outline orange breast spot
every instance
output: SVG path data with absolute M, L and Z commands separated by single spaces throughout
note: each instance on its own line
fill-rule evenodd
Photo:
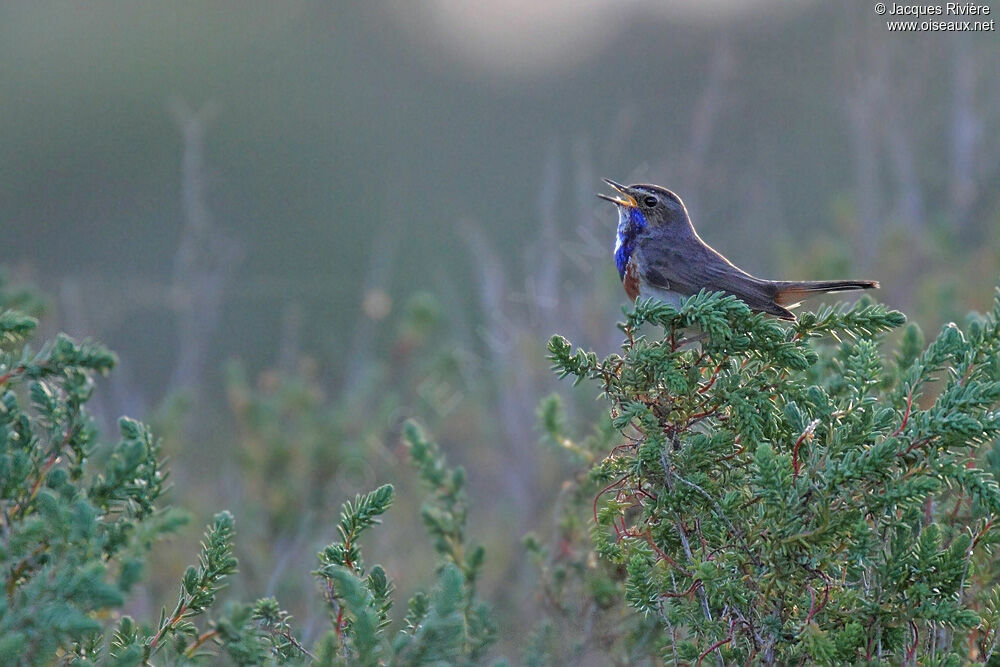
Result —
M 627 295 L 632 301 L 636 300 L 640 293 L 640 285 L 638 271 L 634 262 L 630 257 L 623 279 L 623 285 Z

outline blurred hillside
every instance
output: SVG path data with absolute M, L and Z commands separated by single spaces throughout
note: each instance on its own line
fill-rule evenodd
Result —
M 996 33 L 890 33 L 868 3 L 693 2 L 535 3 L 505 0 L 476 11 L 457 1 L 366 3 L 296 1 L 57 5 L 14 1 L 0 6 L 0 230 L 0 261 L 16 283 L 35 283 L 49 299 L 45 328 L 101 339 L 123 362 L 96 400 L 106 424 L 122 413 L 156 420 L 172 457 L 177 501 L 202 519 L 224 506 L 247 516 L 241 555 L 247 594 L 302 593 L 317 545 L 325 543 L 336 517 L 324 516 L 365 482 L 397 481 L 399 422 L 409 414 L 421 417 L 469 472 L 474 526 L 489 551 L 484 596 L 502 599 L 507 629 L 520 623 L 513 610 L 532 606 L 516 564 L 517 539 L 527 529 L 545 530 L 563 464 L 538 444 L 533 406 L 556 386 L 543 359 L 543 343 L 554 331 L 604 353 L 620 343 L 614 324 L 624 297 L 611 261 L 615 215 L 592 196 L 602 178 L 661 183 L 682 195 L 703 238 L 744 268 L 767 277 L 879 279 L 883 301 L 914 315 L 929 331 L 988 303 L 1000 266 L 1000 57 Z M 601 410 L 587 394 L 570 403 L 577 416 L 593 420 Z M 157 593 L 169 598 L 172 573 Z M 406 555 L 405 544 L 384 549 Z
M 451 291 L 446 300 L 471 314 L 477 304 L 465 230 L 482 226 L 513 274 L 521 271 L 522 241 L 538 231 L 540 194 L 546 187 L 561 240 L 597 215 L 603 244 L 611 244 L 613 216 L 590 197 L 601 176 L 660 181 L 684 196 L 705 238 L 752 270 L 775 275 L 830 239 L 846 240 L 845 248 L 825 253 L 864 272 L 875 266 L 894 301 L 912 300 L 912 277 L 888 275 L 876 257 L 898 229 L 920 244 L 967 241 L 978 246 L 996 214 L 989 195 L 997 179 L 995 35 L 888 34 L 864 2 L 847 8 L 808 4 L 792 11 L 761 2 L 753 13 L 664 14 L 638 4 L 615 11 L 566 5 L 522 36 L 532 42 L 566 31 L 575 38 L 561 59 L 544 52 L 511 64 L 502 57 L 529 48 L 507 33 L 470 55 L 436 13 L 476 22 L 444 1 L 419 12 L 386 2 L 367 9 L 346 3 L 260 3 L 237 12 L 225 3 L 130 7 L 100 2 L 62 12 L 38 3 L 7 3 L 3 6 L 0 91 L 6 101 L 2 133 L 0 210 L 9 241 L 2 258 L 25 272 L 76 280 L 88 319 L 102 322 L 136 374 L 162 384 L 175 364 L 152 352 L 175 346 L 169 327 L 170 286 L 185 219 L 179 108 L 204 109 L 202 188 L 215 223 L 243 252 L 227 287 L 219 334 L 235 354 L 257 357 L 278 345 L 282 305 L 295 301 L 303 307 L 302 344 L 331 353 L 357 319 L 372 254 L 391 253 L 382 279 L 395 295 L 417 287 Z M 982 304 L 989 294 L 984 288 L 969 301 Z

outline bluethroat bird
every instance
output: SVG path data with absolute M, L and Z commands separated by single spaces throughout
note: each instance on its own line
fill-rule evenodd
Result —
M 802 298 L 817 294 L 878 288 L 878 282 L 863 280 L 792 281 L 775 281 L 756 278 L 737 267 L 703 241 L 696 233 L 684 204 L 676 194 L 660 186 L 645 184 L 625 186 L 608 179 L 602 179 L 621 196 L 597 195 L 617 205 L 619 218 L 615 251 L 615 261 L 627 295 L 633 300 L 640 296 L 657 298 L 677 307 L 683 298 L 696 294 L 702 289 L 712 292 L 720 291 L 738 297 L 754 311 L 766 313 L 788 321 L 796 319 L 789 308 L 796 306 Z

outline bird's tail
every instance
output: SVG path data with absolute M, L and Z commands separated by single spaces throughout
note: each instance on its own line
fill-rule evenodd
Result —
M 879 283 L 875 281 L 859 280 L 829 280 L 827 281 L 777 281 L 773 284 L 776 288 L 775 301 L 782 306 L 786 306 L 796 303 L 803 298 L 816 294 L 871 289 L 879 288 Z

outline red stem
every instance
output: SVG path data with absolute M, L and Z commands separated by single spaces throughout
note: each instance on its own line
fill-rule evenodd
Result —
M 16 374 L 23 373 L 26 367 L 23 365 L 12 366 L 7 372 L 0 376 L 0 387 L 4 384 L 12 377 Z
M 688 426 L 691 422 L 702 419 L 718 412 L 718 408 L 713 408 L 713 409 L 697 413 L 689 417 L 687 422 Z
M 656 552 L 659 557 L 669 565 L 673 566 L 677 566 L 677 563 L 658 547 L 656 546 L 651 537 L 650 531 L 647 529 L 643 535 L 652 549 Z
M 800 471 L 799 450 L 802 443 L 810 433 L 808 429 L 802 433 L 796 441 L 793 448 L 793 478 L 797 478 Z
M 907 397 L 907 403 L 902 421 L 899 427 L 894 431 L 890 437 L 896 437 L 901 433 L 906 426 L 911 412 L 913 396 L 913 391 L 912 388 Z
M 973 540 L 972 545 L 972 550 L 976 547 L 978 543 L 992 527 L 994 518 L 993 520 L 992 516 L 984 525 L 983 527 L 977 534 Z
M 732 641 L 733 637 L 732 633 L 730 633 L 729 637 L 726 638 L 717 642 L 710 647 L 700 655 L 696 663 L 696 667 L 700 667 L 703 660 L 707 655 L 721 646 L 728 643 Z
M 624 476 L 617 481 L 610 484 L 602 489 L 595 497 L 593 503 L 593 515 L 596 526 L 598 524 L 597 507 L 600 497 L 613 488 L 625 482 L 628 476 Z
M 734 458 L 745 451 L 745 449 L 741 444 L 737 450 L 731 454 L 721 457 L 713 462 L 717 464 Z
M 682 592 L 670 593 L 662 593 L 659 597 L 668 598 L 675 598 L 688 597 L 694 594 L 696 588 L 702 584 L 701 579 L 695 579 L 689 588 Z
M 914 640 L 912 645 L 908 649 L 906 654 L 905 661 L 908 663 L 914 659 L 919 641 L 919 634 L 918 629 L 914 621 L 910 620 L 909 624 L 914 635 Z
M 898 452 L 897 457 L 906 455 L 910 453 L 917 448 L 929 442 L 930 438 L 922 438 L 912 442 L 907 448 L 904 452 Z
M 195 652 L 207 641 L 218 635 L 219 631 L 217 629 L 208 631 L 198 636 L 198 638 L 185 650 L 184 655 L 186 657 L 193 657 Z
M 608 456 L 610 457 L 615 455 L 620 449 L 627 448 L 632 448 L 636 447 L 636 443 L 630 443 L 626 442 L 619 445 L 615 447 L 609 452 Z
M 704 393 L 710 389 L 714 384 L 718 378 L 718 375 L 722 367 L 729 358 L 727 354 L 723 359 L 715 368 L 712 373 L 712 377 L 710 381 L 705 385 L 698 389 L 698 393 Z M 699 363 L 701 360 L 699 358 Z
M 34 482 L 30 491 L 29 495 L 23 504 L 16 506 L 12 513 L 12 517 L 15 512 L 22 514 L 27 510 L 27 506 L 35 497 L 49 471 L 59 461 L 62 450 L 64 450 L 73 436 L 75 429 L 70 425 L 67 429 L 65 434 L 57 449 L 52 452 L 47 460 L 39 470 L 38 476 Z
M 157 634 L 152 640 L 150 644 L 150 651 L 156 648 L 157 644 L 161 640 L 168 630 L 174 626 L 182 617 L 187 608 L 185 604 L 181 604 L 178 608 L 178 610 L 158 632 Z

